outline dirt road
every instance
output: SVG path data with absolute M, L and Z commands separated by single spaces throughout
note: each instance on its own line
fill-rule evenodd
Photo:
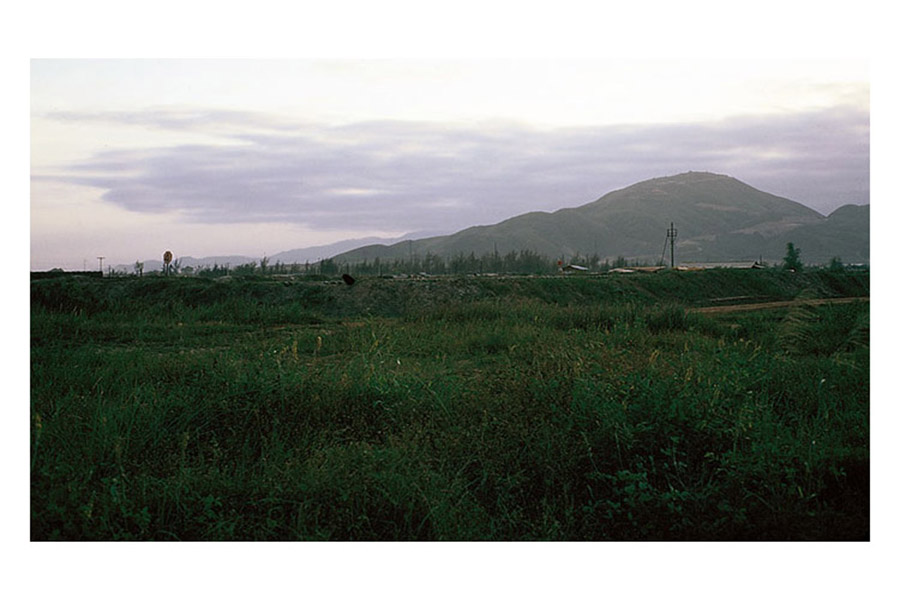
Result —
M 722 313 L 779 308 L 801 305 L 810 305 L 833 304 L 860 302 L 869 302 L 869 297 L 853 297 L 849 298 L 836 298 L 782 301 L 759 303 L 704 307 L 689 309 L 694 312 L 715 314 Z

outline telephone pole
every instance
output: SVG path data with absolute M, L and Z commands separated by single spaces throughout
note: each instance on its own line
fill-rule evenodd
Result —
M 671 268 L 674 269 L 675 265 L 674 250 L 675 240 L 677 236 L 677 231 L 674 227 L 674 223 L 670 223 L 670 227 L 667 231 L 667 239 L 670 244 L 671 264 Z
M 102 262 L 105 257 L 104 256 L 101 256 L 97 257 L 99 261 L 99 269 L 101 273 L 101 277 L 102 275 Z

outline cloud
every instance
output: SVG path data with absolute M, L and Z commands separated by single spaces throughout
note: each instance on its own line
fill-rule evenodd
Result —
M 67 166 L 64 174 L 33 176 L 102 188 L 104 201 L 138 213 L 177 213 L 183 221 L 208 224 L 281 222 L 299 224 L 317 229 L 454 230 L 475 224 L 491 223 L 529 211 L 557 209 L 585 204 L 612 190 L 646 179 L 691 170 L 729 174 L 759 189 L 794 199 L 826 213 L 845 203 L 868 203 L 869 117 L 867 112 L 846 107 L 813 112 L 761 117 L 748 116 L 698 124 L 537 129 L 514 123 L 488 122 L 454 126 L 428 122 L 373 121 L 335 127 L 295 122 L 266 115 L 236 111 L 172 111 L 163 109 L 138 113 L 55 113 L 47 116 L 68 121 L 206 133 L 217 136 L 217 141 L 102 152 L 85 161 Z
M 61 122 L 106 124 L 145 127 L 153 129 L 184 131 L 218 131 L 222 134 L 222 127 L 227 131 L 232 127 L 264 129 L 286 128 L 290 123 L 267 114 L 249 111 L 229 110 L 220 108 L 203 110 L 163 107 L 146 109 L 138 111 L 111 110 L 103 111 L 67 111 L 57 110 L 46 112 L 43 116 L 48 119 Z

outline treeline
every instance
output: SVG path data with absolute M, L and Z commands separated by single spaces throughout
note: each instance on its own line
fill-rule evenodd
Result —
M 423 256 L 413 255 L 408 258 L 385 260 L 379 258 L 350 263 L 329 258 L 313 263 L 283 263 L 279 261 L 272 263 L 266 258 L 235 266 L 229 264 L 193 267 L 181 265 L 179 259 L 172 262 L 169 268 L 170 274 L 214 278 L 225 276 L 282 275 L 335 276 L 344 273 L 355 275 L 379 276 L 412 274 L 455 275 L 494 273 L 503 274 L 549 274 L 557 272 L 562 265 L 576 265 L 584 267 L 594 272 L 603 272 L 613 268 L 632 266 L 647 266 L 642 262 L 634 260 L 630 261 L 621 256 L 611 261 L 596 254 L 585 256 L 577 254 L 571 257 L 552 259 L 529 250 L 501 253 L 496 252 L 477 255 L 473 252 L 462 253 L 446 258 L 429 252 Z M 131 275 L 158 276 L 162 275 L 161 271 L 144 272 L 142 263 L 136 263 L 133 274 L 122 270 L 109 269 L 108 276 L 127 276 Z
M 638 266 L 638 261 L 628 261 L 622 256 L 613 261 L 603 260 L 598 255 L 584 256 L 576 255 L 565 260 L 549 258 L 528 250 L 500 254 L 495 252 L 476 255 L 473 251 L 467 254 L 459 253 L 447 258 L 428 252 L 423 256 L 414 255 L 408 258 L 385 260 L 378 258 L 350 263 L 328 258 L 312 264 L 280 263 L 269 264 L 264 258 L 260 263 L 253 262 L 235 267 L 218 266 L 199 268 L 193 274 L 200 276 L 298 274 L 331 276 L 347 273 L 358 275 L 378 276 L 407 274 L 456 275 L 491 273 L 514 274 L 550 274 L 558 271 L 561 265 L 575 264 L 599 272 L 618 267 Z
M 448 274 L 458 275 L 476 273 L 511 273 L 534 274 L 550 273 L 557 269 L 556 262 L 529 250 L 523 251 L 512 251 L 505 254 L 487 253 L 479 256 L 472 252 L 468 254 L 459 253 L 449 258 L 430 253 L 420 256 L 414 255 L 405 259 L 384 260 L 376 258 L 371 261 L 366 260 L 346 266 L 350 272 L 365 275 L 424 273 L 437 275 Z M 332 269 L 337 265 L 324 265 Z

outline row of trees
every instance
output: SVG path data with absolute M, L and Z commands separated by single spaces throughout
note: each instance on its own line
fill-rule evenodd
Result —
M 496 252 L 477 255 L 473 252 L 467 254 L 461 253 L 445 258 L 429 252 L 422 256 L 411 256 L 403 259 L 383 260 L 377 257 L 371 261 L 366 260 L 350 265 L 345 265 L 344 268 L 361 275 L 377 275 L 411 273 L 446 274 L 493 273 L 511 273 L 538 274 L 554 272 L 555 262 L 532 251 L 524 251 L 512 251 L 502 255 Z
M 547 274 L 557 272 L 562 261 L 545 257 L 529 250 L 512 251 L 502 255 L 496 252 L 477 255 L 473 252 L 457 254 L 447 258 L 429 252 L 422 256 L 411 256 L 407 258 L 389 259 L 378 258 L 351 263 L 325 259 L 312 265 L 283 264 L 277 263 L 273 266 L 262 263 L 258 266 L 254 263 L 243 265 L 232 270 L 232 274 L 290 274 L 299 273 L 323 275 L 337 275 L 343 273 L 374 276 L 406 274 L 453 275 L 492 273 Z M 582 265 L 594 271 L 604 271 L 614 267 L 637 266 L 639 261 L 628 262 L 623 256 L 613 261 L 603 260 L 596 254 L 589 256 L 573 256 L 565 262 Z
M 800 249 L 796 247 L 790 241 L 786 246 L 786 253 L 782 263 L 782 268 L 788 271 L 797 272 L 801 271 L 804 267 L 803 263 L 800 257 L 801 253 Z M 839 257 L 832 257 L 828 264 L 827 269 L 831 271 L 842 271 L 846 268 Z
M 386 260 L 378 258 L 352 263 L 341 262 L 330 258 L 314 263 L 283 263 L 279 261 L 271 264 L 267 258 L 236 266 L 224 265 L 203 266 L 195 268 L 181 265 L 180 260 L 173 261 L 170 265 L 170 273 L 213 278 L 229 275 L 239 276 L 258 275 L 311 275 L 334 276 L 344 273 L 373 276 L 407 274 L 461 275 L 479 273 L 550 274 L 558 271 L 563 261 L 545 257 L 529 250 L 513 251 L 501 255 L 497 252 L 483 254 L 479 256 L 474 253 L 459 253 L 447 259 L 429 252 L 422 256 L 413 255 L 407 258 Z M 621 256 L 612 261 L 601 258 L 597 253 L 588 256 L 575 255 L 567 259 L 564 263 L 583 266 L 594 272 L 604 272 L 614 268 L 650 265 L 639 261 L 629 261 Z M 800 271 L 803 267 L 799 248 L 788 242 L 782 266 L 785 270 Z M 843 268 L 840 258 L 834 257 L 828 267 L 833 270 Z M 143 276 L 144 264 L 137 261 L 134 265 L 134 275 Z M 117 272 L 111 269 L 109 275 L 124 276 L 126 272 Z
M 477 255 L 473 252 L 466 254 L 462 253 L 446 258 L 429 252 L 424 255 L 398 259 L 384 259 L 378 258 L 351 263 L 339 261 L 331 258 L 314 263 L 283 263 L 278 261 L 273 264 L 266 258 L 237 266 L 215 264 L 211 266 L 190 267 L 182 265 L 178 259 L 169 264 L 169 273 L 173 274 L 213 278 L 228 275 L 240 276 L 257 275 L 315 275 L 332 276 L 347 272 L 355 275 L 444 274 L 505 273 L 530 274 L 547 274 L 557 272 L 563 261 L 548 258 L 529 250 L 512 251 L 502 255 L 496 252 Z M 612 268 L 643 265 L 640 261 L 627 261 L 623 256 L 611 261 L 594 254 L 586 256 L 576 255 L 567 259 L 564 263 L 584 266 L 593 271 L 603 272 Z M 144 276 L 144 264 L 139 261 L 133 264 L 134 275 Z M 130 273 L 110 269 L 109 276 L 124 276 Z M 152 272 L 148 275 L 160 276 L 161 272 Z

